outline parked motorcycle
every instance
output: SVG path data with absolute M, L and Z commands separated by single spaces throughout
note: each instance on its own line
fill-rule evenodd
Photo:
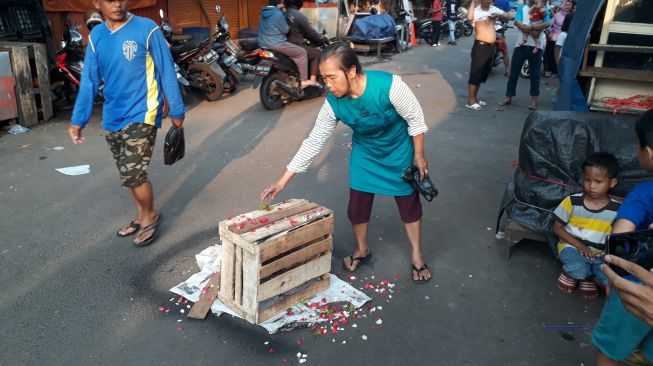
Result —
M 458 11 L 457 17 L 458 19 L 461 23 L 462 29 L 462 35 L 468 37 L 472 35 L 474 30 L 473 22 L 468 19 L 467 18 L 468 11 L 465 7 L 460 7 Z
M 418 40 L 421 39 L 425 40 L 429 44 L 431 41 L 433 30 L 433 21 L 429 18 L 425 19 L 418 19 L 414 20 L 415 33 Z
M 455 20 L 454 37 L 457 39 L 461 37 L 463 33 L 463 25 L 462 18 L 458 15 L 456 22 Z M 447 37 L 448 37 L 449 33 L 449 22 L 447 21 L 442 21 L 441 24 L 440 38 Z
M 255 78 L 252 87 L 255 88 L 260 85 L 260 89 L 259 94 L 261 102 L 266 109 L 273 110 L 279 109 L 292 102 L 315 98 L 321 96 L 324 91 L 324 87 L 310 86 L 302 89 L 298 66 L 289 57 L 282 53 L 267 49 L 261 49 L 259 52 L 260 63 L 254 69 Z
M 217 62 L 219 57 L 217 53 L 211 48 L 211 38 L 203 40 L 192 39 L 180 45 L 174 45 L 170 46 L 170 51 L 175 62 L 179 66 L 178 75 L 182 76 L 187 80 L 190 87 L 199 89 L 207 100 L 212 101 L 218 100 L 222 95 L 224 91 L 223 81 L 227 76 L 224 71 Z M 162 20 L 160 27 L 168 43 L 172 44 L 172 29 L 161 9 L 159 13 Z
M 507 23 L 498 20 L 495 24 L 496 37 L 497 39 L 494 46 L 495 52 L 492 61 L 492 66 L 495 67 L 499 65 L 503 62 L 503 55 L 499 48 L 499 44 L 501 41 L 505 42 L 505 33 L 508 28 L 513 28 L 512 26 L 508 26 Z
M 53 108 L 60 110 L 69 110 L 73 108 L 76 96 L 79 90 L 83 66 L 84 56 L 82 45 L 82 36 L 78 30 L 78 24 L 70 25 L 70 19 L 68 19 L 62 36 L 61 45 L 61 49 L 57 51 L 51 63 L 51 67 L 49 71 L 50 77 L 50 89 L 53 96 L 52 98 Z M 95 104 L 99 104 L 103 102 L 103 85 L 101 85 L 96 96 Z

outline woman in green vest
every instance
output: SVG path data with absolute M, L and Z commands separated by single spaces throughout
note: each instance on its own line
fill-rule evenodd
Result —
M 353 273 L 372 256 L 367 243 L 367 235 L 374 194 L 394 196 L 411 245 L 412 279 L 417 283 L 423 283 L 431 279 L 431 273 L 422 256 L 421 247 L 421 222 L 422 210 L 419 194 L 401 176 L 412 163 L 419 169 L 421 180 L 428 174 L 428 162 L 424 155 L 424 134 L 428 130 L 421 107 L 412 92 L 399 76 L 380 71 L 363 71 L 355 52 L 344 43 L 334 43 L 323 50 L 319 57 L 319 69 L 329 93 L 318 115 L 315 126 L 279 180 L 262 192 L 261 199 L 267 202 L 281 192 L 294 175 L 305 171 L 331 135 L 339 120 L 353 129 L 350 165 L 350 196 L 348 208 L 348 216 L 352 224 L 357 247 L 352 254 L 343 260 L 343 267 Z

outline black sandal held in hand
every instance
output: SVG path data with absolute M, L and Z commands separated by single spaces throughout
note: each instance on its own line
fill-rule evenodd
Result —
M 411 274 L 411 278 L 414 282 L 418 284 L 422 284 L 428 282 L 432 277 L 432 276 L 425 280 L 419 279 L 420 274 L 424 271 L 428 270 L 430 273 L 430 270 L 427 265 L 426 263 L 419 269 L 412 265 L 412 270 L 418 273 L 417 274 L 418 279 L 416 280 L 414 277 L 412 271 Z
M 139 231 L 141 226 L 137 223 L 135 221 L 131 221 L 128 226 L 124 227 L 117 231 L 117 236 L 122 238 L 130 236 L 135 234 Z M 129 229 L 133 229 L 134 230 L 127 233 L 121 233 L 121 231 L 124 231 Z
M 357 271 L 359 267 L 370 259 L 372 255 L 373 254 L 369 253 L 366 256 L 362 257 L 354 257 L 353 254 L 347 257 L 345 257 L 350 259 L 350 263 L 354 268 L 353 270 L 348 267 L 346 263 L 343 258 L 343 269 L 344 269 L 349 272 L 353 272 Z M 356 262 L 355 266 L 354 262 Z

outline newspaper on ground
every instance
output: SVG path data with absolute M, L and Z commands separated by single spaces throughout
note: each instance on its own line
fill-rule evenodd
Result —
M 207 284 L 212 274 L 220 270 L 220 245 L 214 244 L 195 256 L 201 271 L 194 274 L 185 281 L 169 290 L 174 293 L 194 302 L 198 301 L 202 290 Z M 288 331 L 293 329 L 310 327 L 316 323 L 328 321 L 319 317 L 318 309 L 311 309 L 302 304 L 296 304 L 290 311 L 286 311 L 259 325 L 263 327 L 271 334 L 281 331 Z M 368 296 L 331 273 L 330 278 L 330 288 L 308 299 L 305 303 L 322 302 L 325 298 L 327 303 L 337 303 L 348 302 L 358 309 L 372 299 Z M 217 298 L 210 309 L 217 316 L 226 313 L 236 317 L 241 317 Z

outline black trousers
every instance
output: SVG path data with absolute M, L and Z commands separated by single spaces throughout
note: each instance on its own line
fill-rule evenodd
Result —
M 557 74 L 557 64 L 555 59 L 555 55 L 554 51 L 555 47 L 555 41 L 552 41 L 547 38 L 546 46 L 544 52 L 544 70 L 552 73 L 553 74 Z
M 441 21 L 432 21 L 432 30 L 431 41 L 431 45 L 438 43 L 439 43 L 441 26 Z

